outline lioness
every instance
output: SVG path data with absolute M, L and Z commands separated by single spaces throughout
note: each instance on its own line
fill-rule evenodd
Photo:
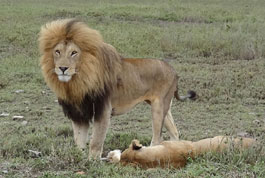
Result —
M 164 141 L 159 145 L 152 146 L 146 147 L 142 146 L 138 140 L 133 140 L 129 148 L 122 152 L 119 150 L 110 151 L 106 159 L 103 158 L 102 160 L 106 160 L 115 163 L 119 163 L 119 162 L 123 165 L 127 165 L 138 166 L 142 168 L 167 167 L 173 167 L 178 168 L 183 167 L 186 165 L 188 158 L 194 158 L 203 154 L 207 152 L 220 152 L 225 150 L 231 147 L 238 149 L 246 149 L 255 144 L 255 140 L 251 138 L 234 138 L 226 136 L 215 136 L 217 137 L 204 139 L 196 142 L 186 141 Z

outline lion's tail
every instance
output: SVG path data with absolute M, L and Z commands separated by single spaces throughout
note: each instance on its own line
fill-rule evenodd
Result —
M 181 101 L 183 101 L 187 99 L 188 98 L 194 100 L 196 97 L 196 92 L 192 90 L 190 90 L 186 93 L 188 94 L 184 96 L 180 96 L 178 93 L 178 90 L 176 90 L 174 94 L 175 98 Z

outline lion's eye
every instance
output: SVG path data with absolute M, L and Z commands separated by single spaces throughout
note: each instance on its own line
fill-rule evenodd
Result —
M 54 52 L 58 55 L 60 55 L 60 51 L 58 50 L 57 50 Z
M 72 51 L 71 55 L 72 57 L 76 55 L 77 53 L 77 51 Z

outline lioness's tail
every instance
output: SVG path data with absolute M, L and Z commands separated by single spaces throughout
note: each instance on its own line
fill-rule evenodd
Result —
M 196 92 L 191 90 L 188 91 L 186 96 L 181 96 L 178 94 L 178 90 L 176 90 L 174 94 L 175 98 L 181 101 L 183 101 L 187 99 L 188 98 L 194 100 L 196 97 Z

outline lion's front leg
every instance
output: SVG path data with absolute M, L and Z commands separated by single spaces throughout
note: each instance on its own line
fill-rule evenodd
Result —
M 110 102 L 106 103 L 105 104 L 104 109 L 100 115 L 98 117 L 100 118 L 95 118 L 98 116 L 95 116 L 94 121 L 92 133 L 92 137 L 90 141 L 89 152 L 89 159 L 99 159 L 101 156 L 103 150 L 103 146 L 107 131 L 108 127 L 109 127 L 111 112 L 111 106 Z
M 76 144 L 78 147 L 79 148 L 83 150 L 84 149 L 85 149 L 87 141 L 88 141 L 88 137 L 89 123 L 84 123 L 80 122 L 72 121 L 72 125 L 74 134 L 74 140 Z

